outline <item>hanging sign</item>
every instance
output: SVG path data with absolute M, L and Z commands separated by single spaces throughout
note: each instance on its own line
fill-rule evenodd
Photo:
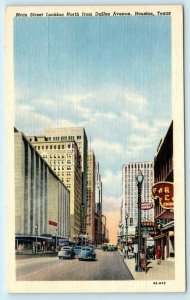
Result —
M 149 210 L 153 208 L 153 203 L 151 202 L 142 202 L 141 205 L 141 210 Z
M 174 207 L 173 184 L 174 183 L 168 182 L 159 182 L 155 184 L 154 184 L 152 188 L 152 198 L 157 199 L 159 198 L 160 204 L 164 209 L 173 209 Z

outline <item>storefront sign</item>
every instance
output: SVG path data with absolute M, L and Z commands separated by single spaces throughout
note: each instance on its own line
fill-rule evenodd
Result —
M 142 202 L 141 205 L 141 210 L 149 210 L 153 208 L 153 203 L 151 202 Z
M 173 183 L 169 182 L 159 182 L 155 184 L 154 185 L 152 188 L 152 198 L 157 199 L 159 198 L 160 204 L 164 209 L 173 209 L 174 207 L 173 190 Z
M 58 223 L 54 221 L 49 220 L 48 223 L 50 225 L 57 227 Z

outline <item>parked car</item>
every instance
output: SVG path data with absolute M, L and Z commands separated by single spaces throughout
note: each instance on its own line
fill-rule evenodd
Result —
M 107 251 L 108 245 L 107 243 L 104 243 L 102 247 L 103 251 Z
M 95 260 L 96 258 L 96 254 L 94 250 L 95 249 L 93 249 L 90 247 L 83 247 L 81 250 L 81 251 L 78 257 L 79 260 Z
M 116 250 L 116 246 L 112 244 L 108 244 L 107 249 L 107 251 L 115 251 Z
M 79 255 L 81 251 L 82 247 L 83 246 L 75 246 L 74 249 L 75 255 Z
M 65 246 L 64 245 L 58 253 L 58 255 L 59 259 L 63 258 L 61 259 L 68 258 L 73 259 L 75 257 L 75 253 L 73 247 Z

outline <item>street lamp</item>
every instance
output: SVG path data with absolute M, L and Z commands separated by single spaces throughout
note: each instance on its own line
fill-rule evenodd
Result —
M 137 263 L 135 267 L 135 271 L 140 272 L 142 271 L 140 263 L 140 254 L 142 249 L 141 248 L 141 197 L 142 185 L 144 177 L 141 171 L 139 169 L 138 175 L 136 177 L 136 182 L 138 189 L 138 248 L 137 259 Z
M 38 224 L 36 224 L 35 227 L 36 241 L 35 253 L 37 254 L 37 240 L 38 228 Z
M 57 248 L 57 227 L 55 230 L 55 252 Z
M 128 213 L 126 213 L 125 218 L 126 234 L 126 243 L 128 243 L 128 226 L 127 222 L 128 218 Z

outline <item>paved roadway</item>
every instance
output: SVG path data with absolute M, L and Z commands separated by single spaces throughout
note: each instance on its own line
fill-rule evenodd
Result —
M 66 260 L 58 259 L 58 257 L 31 257 L 29 256 L 17 259 L 16 262 L 16 276 L 17 280 L 32 281 L 52 281 L 75 280 L 134 280 L 130 273 L 123 261 L 123 257 L 117 252 L 104 252 L 101 250 L 96 250 L 97 257 L 96 261 L 80 261 L 76 258 L 72 260 Z

